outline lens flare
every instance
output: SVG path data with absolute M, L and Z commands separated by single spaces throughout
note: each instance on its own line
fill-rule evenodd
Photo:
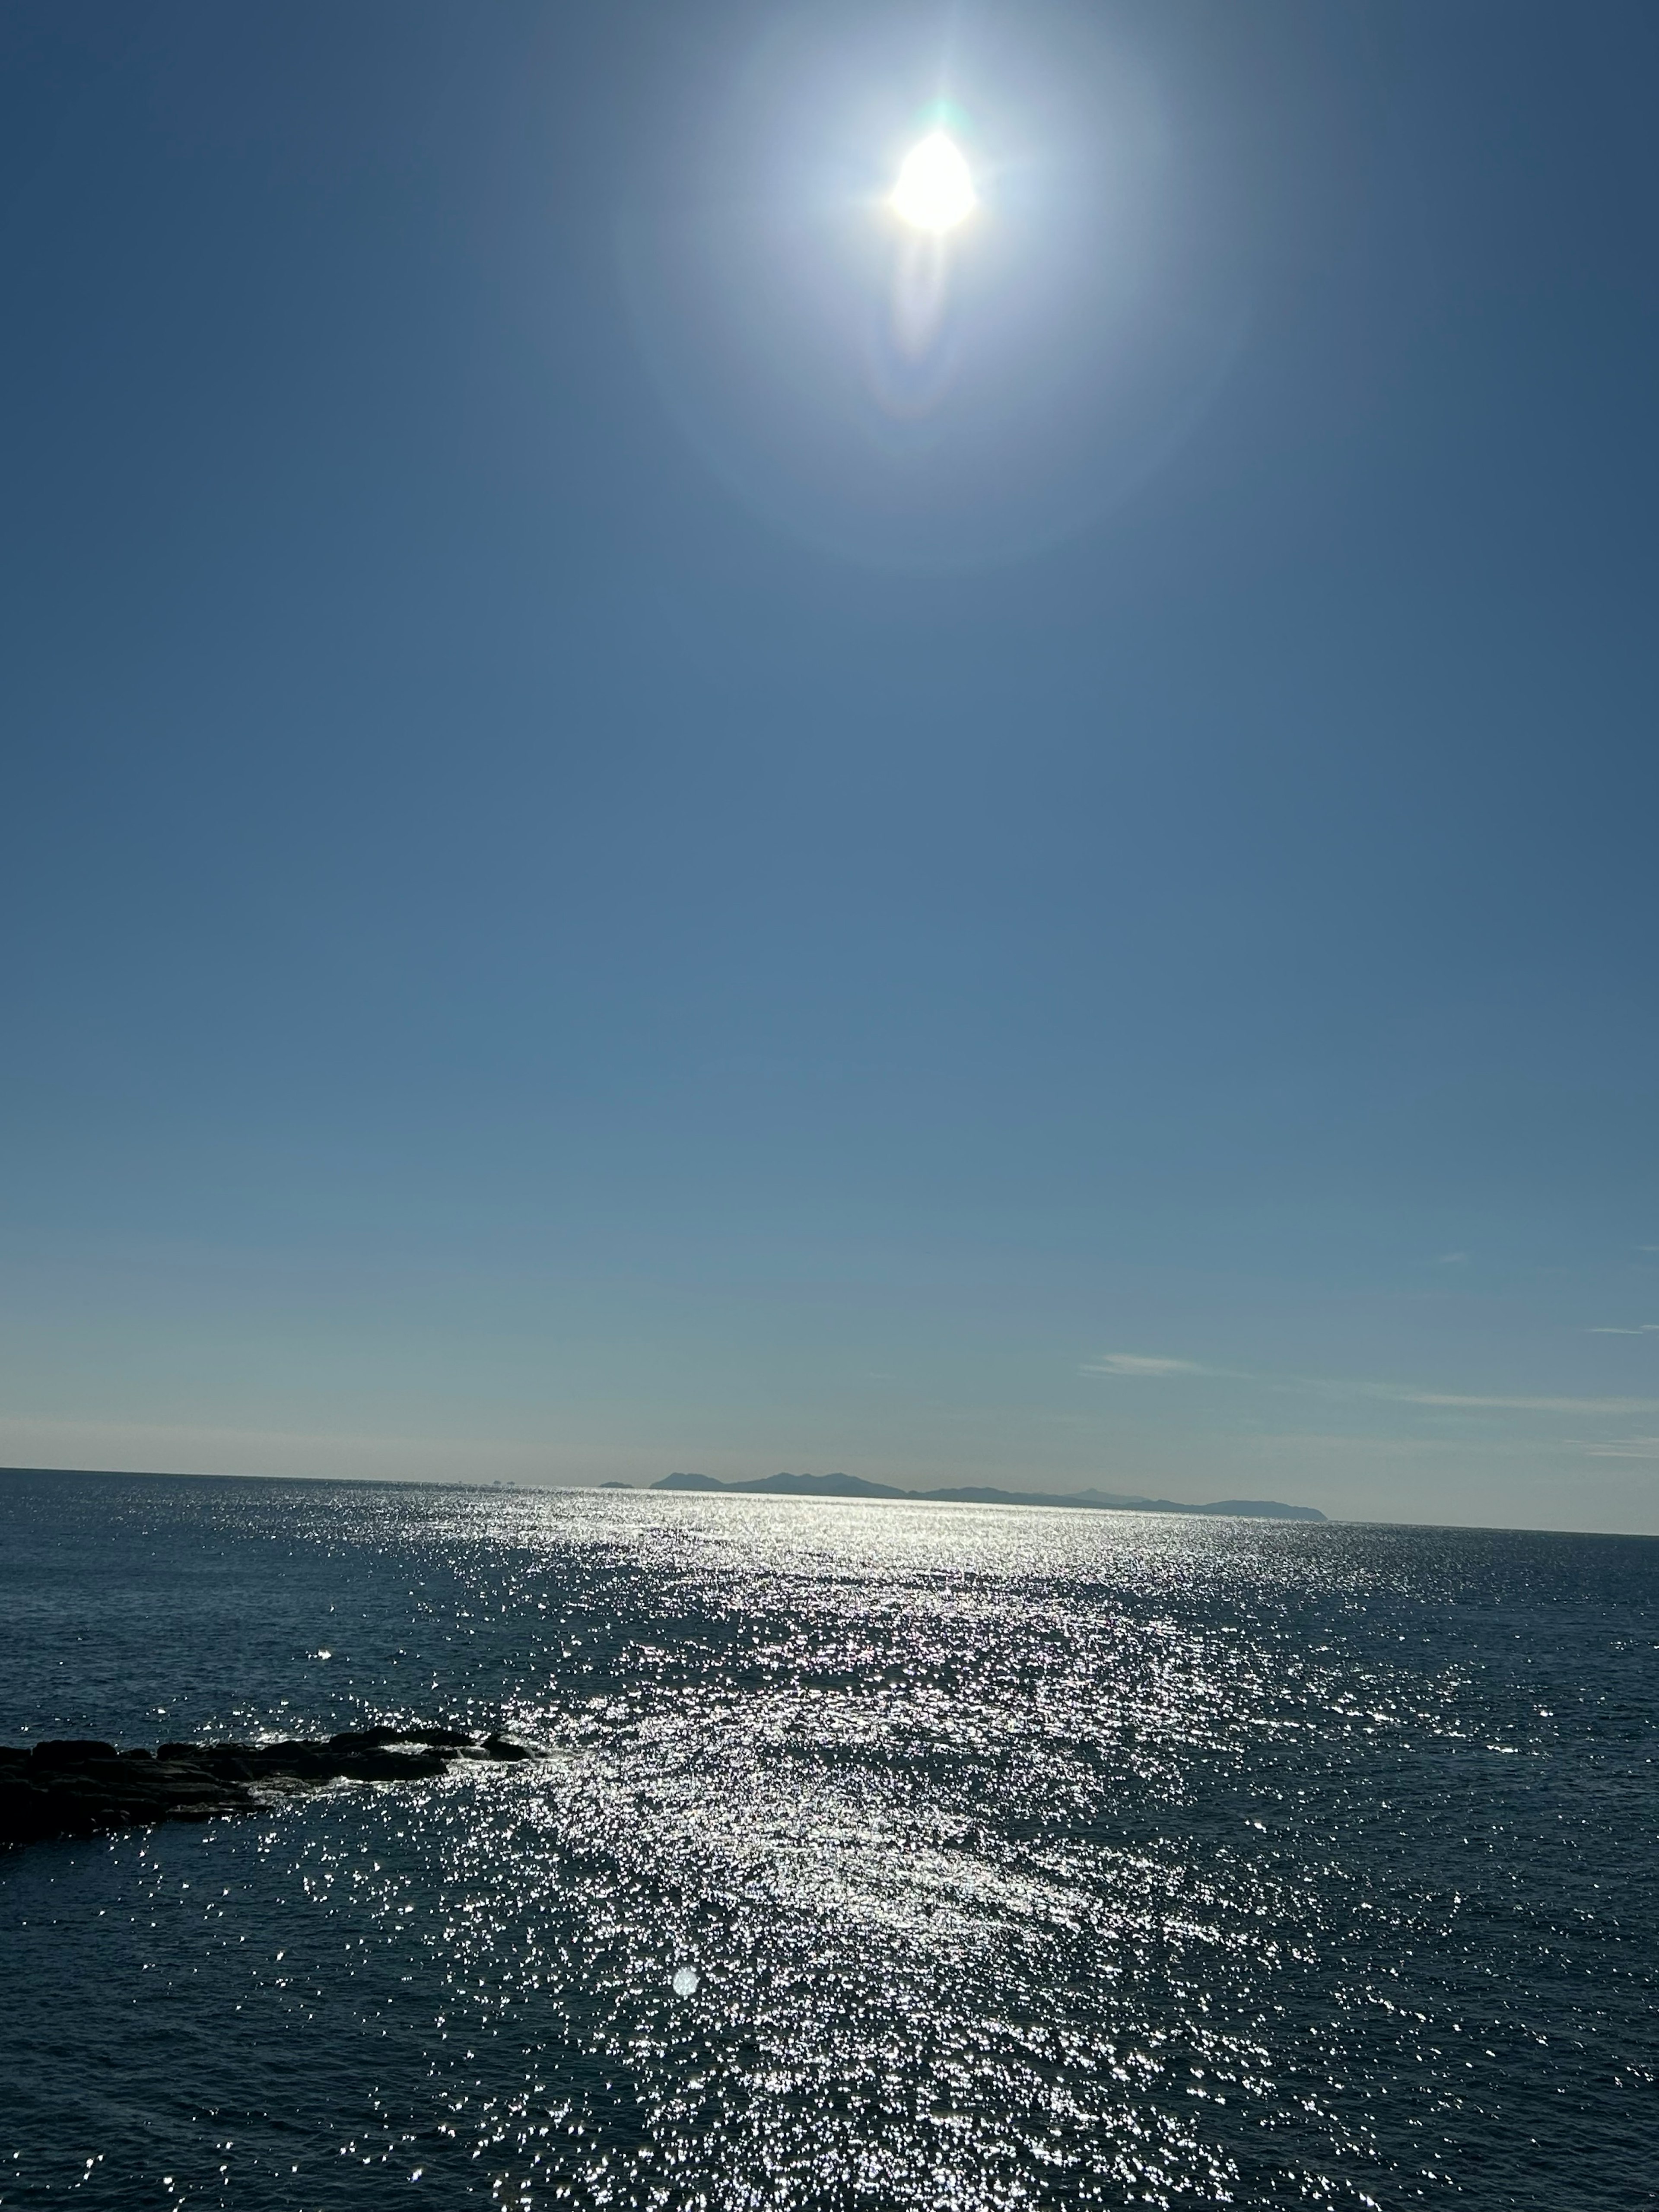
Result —
M 936 131 L 915 146 L 905 158 L 889 204 L 902 220 L 922 230 L 939 234 L 956 227 L 973 211 L 978 203 L 969 166 L 961 150 L 946 133 Z

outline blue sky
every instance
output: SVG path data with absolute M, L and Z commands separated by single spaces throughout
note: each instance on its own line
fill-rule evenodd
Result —
M 896 8 L 52 5 L 0 16 L 3 1082 L 0 1084 L 0 1462 L 562 1481 L 838 1468 L 886 1480 L 1286 1497 L 1341 1516 L 1659 1531 L 1659 1101 L 1655 763 L 1659 17 L 1642 5 Z M 923 356 L 883 351 L 896 245 L 878 195 L 942 94 L 985 192 Z

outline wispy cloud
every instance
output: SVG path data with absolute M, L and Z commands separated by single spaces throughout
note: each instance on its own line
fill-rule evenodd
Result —
M 1094 1360 L 1085 1364 L 1080 1371 L 1085 1374 L 1146 1377 L 1165 1377 L 1182 1375 L 1212 1376 L 1229 1372 L 1187 1359 L 1120 1352 L 1105 1352 Z
M 1584 1448 L 1589 1455 L 1636 1460 L 1659 1460 L 1659 1436 L 1634 1436 L 1587 1443 Z
M 1648 1334 L 1659 1334 L 1659 1322 L 1632 1326 L 1600 1325 L 1589 1327 L 1585 1333 L 1639 1336 Z
M 1464 1265 L 1468 1263 L 1470 1255 L 1465 1251 L 1455 1250 L 1437 1255 L 1433 1264 L 1443 1267 Z
M 1659 1412 L 1659 1398 L 1451 1392 L 1376 1380 L 1270 1375 L 1215 1366 L 1182 1358 L 1107 1352 L 1080 1368 L 1084 1375 L 1148 1379 L 1212 1378 L 1254 1383 L 1279 1393 L 1297 1393 L 1327 1398 L 1371 1401 L 1433 1410 L 1571 1415 L 1587 1419 L 1613 1419 Z
M 1659 1411 L 1659 1398 L 1547 1396 L 1457 1394 L 1424 1391 L 1398 1385 L 1364 1384 L 1356 1387 L 1365 1395 L 1384 1398 L 1395 1402 L 1437 1408 L 1551 1413 L 1607 1417 Z

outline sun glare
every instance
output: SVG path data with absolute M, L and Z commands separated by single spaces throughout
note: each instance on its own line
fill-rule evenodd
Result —
M 935 131 L 915 145 L 905 157 L 889 204 L 903 221 L 925 230 L 941 234 L 961 222 L 976 207 L 977 200 L 969 165 L 957 144 L 943 131 Z

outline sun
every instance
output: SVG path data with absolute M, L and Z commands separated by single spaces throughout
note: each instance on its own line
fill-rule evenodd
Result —
M 904 158 L 889 204 L 903 221 L 921 229 L 939 234 L 958 225 L 979 204 L 968 163 L 956 143 L 944 131 L 935 131 L 918 143 Z

